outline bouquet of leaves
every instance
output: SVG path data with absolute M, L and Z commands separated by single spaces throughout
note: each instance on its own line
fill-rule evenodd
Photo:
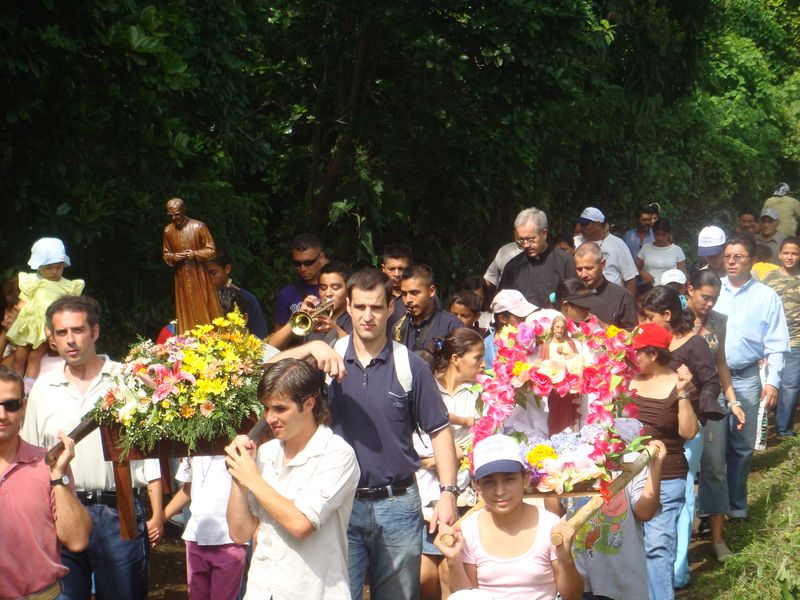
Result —
M 144 339 L 133 345 L 104 396 L 98 400 L 92 415 L 99 425 L 120 426 L 120 444 L 125 455 L 132 447 L 149 453 L 160 440 L 170 440 L 185 443 L 192 452 L 199 441 L 235 436 L 246 418 L 261 414 L 262 408 L 256 394 L 261 375 L 262 341 L 248 333 L 242 315 L 237 310 L 223 318 L 216 318 L 211 325 L 200 325 L 185 334 L 170 338 L 162 345 Z

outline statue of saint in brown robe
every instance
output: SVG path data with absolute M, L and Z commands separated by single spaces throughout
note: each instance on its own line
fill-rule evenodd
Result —
M 182 333 L 199 324 L 210 324 L 214 318 L 222 316 L 222 311 L 215 288 L 207 271 L 206 262 L 215 256 L 216 250 L 214 241 L 208 228 L 204 223 L 186 217 L 184 201 L 177 198 L 167 201 L 167 213 L 172 222 L 165 227 L 163 235 L 163 259 L 169 265 L 174 267 L 174 275 L 176 310 L 178 323 L 176 331 Z

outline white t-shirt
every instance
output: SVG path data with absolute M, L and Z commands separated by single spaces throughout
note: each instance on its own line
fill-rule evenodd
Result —
M 498 251 L 494 259 L 484 275 L 484 279 L 490 282 L 497 288 L 504 268 L 508 262 L 523 251 L 515 242 L 511 242 L 502 246 Z
M 678 263 L 686 259 L 683 251 L 678 245 L 674 244 L 664 247 L 660 247 L 650 243 L 644 245 L 638 253 L 638 257 L 644 261 L 643 269 L 653 276 L 655 285 L 661 285 L 661 276 L 668 270 L 677 268 Z
M 233 544 L 229 534 L 226 516 L 227 505 L 231 486 L 231 477 L 225 466 L 225 456 L 195 456 L 188 459 L 182 459 L 175 477 L 177 481 L 186 483 L 191 482 L 191 491 L 190 518 L 183 532 L 182 539 L 195 542 L 202 546 Z
M 259 519 L 258 537 L 248 576 L 246 600 L 269 598 L 276 600 L 294 600 L 298 598 L 323 598 L 327 600 L 350 600 L 347 566 L 347 529 L 360 472 L 354 451 L 345 441 L 321 424 L 304 449 L 285 465 L 283 442 L 271 440 L 259 448 L 256 462 L 263 479 L 280 494 L 293 502 L 314 526 L 315 532 L 304 540 L 296 539 L 272 518 L 251 492 L 247 494 L 251 513 Z
M 489 592 L 494 598 L 508 600 L 554 600 L 557 591 L 552 563 L 556 558 L 555 550 L 550 541 L 551 530 L 559 520 L 557 516 L 545 510 L 539 509 L 539 517 L 535 540 L 529 550 L 521 555 L 513 558 L 498 558 L 487 553 L 480 540 L 478 517 L 485 511 L 478 511 L 465 519 L 462 523 L 462 532 L 464 539 L 462 554 L 463 563 L 476 565 L 477 571 L 478 588 Z
M 627 246 L 622 239 L 612 234 L 608 234 L 604 239 L 596 242 L 600 248 L 606 261 L 606 266 L 603 273 L 607 280 L 618 285 L 625 287 L 625 282 L 634 279 L 638 274 L 638 270 Z

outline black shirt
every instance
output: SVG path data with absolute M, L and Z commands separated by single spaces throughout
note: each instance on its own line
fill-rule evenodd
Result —
M 698 418 L 703 424 L 707 420 L 720 420 L 726 416 L 726 410 L 719 404 L 719 398 L 721 387 L 717 371 L 715 358 L 705 339 L 699 335 L 693 335 L 683 344 L 671 352 L 670 368 L 676 371 L 684 363 L 692 373 L 692 382 L 697 390 L 697 394 L 692 394 L 690 400 Z
M 527 300 L 540 308 L 548 306 L 550 294 L 555 291 L 559 283 L 565 279 L 576 278 L 576 269 L 572 255 L 558 248 L 551 246 L 541 254 L 531 258 L 524 252 L 516 256 L 509 261 L 504 269 L 497 290 L 512 289 L 520 291 Z
M 638 325 L 637 310 L 634 298 L 626 289 L 619 285 L 610 282 L 604 279 L 603 283 L 596 289 L 597 295 L 602 301 L 602 305 L 592 310 L 593 314 L 604 323 L 608 325 L 613 325 L 630 331 Z
M 434 338 L 444 338 L 452 330 L 463 327 L 463 323 L 450 313 L 437 308 L 430 316 L 418 324 L 414 324 L 410 316 L 398 323 L 391 338 L 403 344 L 413 352 L 422 349 L 432 351 L 431 345 Z

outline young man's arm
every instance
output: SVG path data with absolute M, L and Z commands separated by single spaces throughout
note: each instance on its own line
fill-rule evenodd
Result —
M 445 486 L 456 486 L 457 462 L 452 431 L 449 424 L 430 435 L 433 448 L 433 453 L 440 485 Z M 430 525 L 430 531 L 434 532 L 439 522 L 445 523 L 449 525 L 455 521 L 456 513 L 456 494 L 452 492 L 442 492 L 434 510 Z
M 255 450 L 253 442 L 245 436 L 238 436 L 225 450 L 227 455 L 226 462 L 237 491 L 244 496 L 244 506 L 249 514 L 249 509 L 246 505 L 246 491 L 252 493 L 261 506 L 291 535 L 298 539 L 303 539 L 311 535 L 316 530 L 310 520 L 296 507 L 294 502 L 281 495 L 262 478 L 255 463 L 253 454 Z M 242 510 L 236 510 L 235 521 L 243 526 L 236 532 L 248 534 L 234 540 L 240 543 L 252 536 L 252 531 L 249 531 L 248 522 L 253 523 L 253 519 L 244 518 Z M 230 520 L 234 488 L 232 487 L 228 508 L 229 524 L 232 540 L 234 531 Z M 233 509 L 241 509 L 242 505 L 240 501 Z
M 89 514 L 79 501 L 73 490 L 68 485 L 53 485 L 53 494 L 55 502 L 55 518 L 56 534 L 62 545 L 72 552 L 80 552 L 88 546 L 92 526 L 92 522 Z M 74 447 L 76 443 L 63 432 L 59 432 L 59 438 L 64 444 L 65 449 L 59 456 L 55 464 L 50 467 L 49 471 L 51 481 L 62 479 L 65 474 L 70 475 L 68 466 L 75 454 Z

